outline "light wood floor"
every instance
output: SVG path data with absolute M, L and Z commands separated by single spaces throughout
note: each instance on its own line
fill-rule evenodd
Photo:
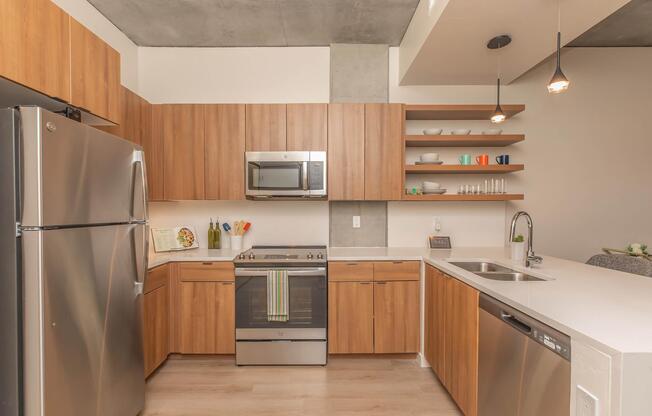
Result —
M 143 416 L 205 416 L 235 415 L 268 416 L 322 416 L 326 415 L 347 416 L 386 416 L 390 415 L 413 416 L 456 416 L 461 414 L 429 368 L 420 368 L 413 359 L 331 357 L 327 367 L 236 367 L 233 358 L 197 357 L 172 357 L 163 367 L 148 380 L 146 406 Z

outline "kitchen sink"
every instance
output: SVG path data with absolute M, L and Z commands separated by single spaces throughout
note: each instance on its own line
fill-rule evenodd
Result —
M 479 272 L 475 274 L 481 277 L 493 280 L 506 281 L 543 281 L 545 280 L 534 276 L 519 272 L 513 271 L 508 272 Z
M 500 281 L 512 281 L 516 282 L 523 281 L 545 281 L 545 279 L 540 278 L 489 262 L 471 261 L 458 261 L 449 263 L 451 264 L 473 273 L 483 278 Z

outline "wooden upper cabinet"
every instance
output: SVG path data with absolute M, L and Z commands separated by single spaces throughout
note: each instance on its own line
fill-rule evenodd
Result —
M 374 295 L 372 282 L 350 282 L 346 281 L 334 282 L 330 281 L 328 285 L 328 352 L 333 354 L 342 353 L 347 354 L 360 353 L 374 353 Z
M 246 151 L 285 151 L 287 147 L 286 134 L 286 104 L 248 104 L 246 107 Z
M 388 282 L 374 282 L 374 323 L 375 353 L 411 353 L 419 351 L 419 321 L 419 281 L 392 281 Z
M 205 183 L 206 199 L 231 200 L 240 200 L 245 199 L 245 166 L 244 162 L 245 152 L 245 105 L 218 104 L 218 105 L 205 105 Z
M 364 104 L 329 104 L 328 109 L 328 196 L 329 200 L 365 200 L 365 108 Z M 375 176 L 379 172 L 373 172 Z
M 112 48 L 101 39 L 74 19 L 70 17 L 71 89 L 71 104 L 119 125 L 121 112 L 120 105 L 121 92 L 120 87 L 120 54 Z
M 204 199 L 204 156 L 205 152 L 204 135 L 204 105 L 175 104 L 173 105 L 162 105 L 162 118 L 161 123 L 163 142 L 164 164 L 163 174 L 164 178 L 164 199 L 169 200 L 199 200 Z
M 142 105 L 143 99 L 125 87 L 121 86 L 121 120 L 119 125 L 113 126 L 98 126 L 97 128 L 118 136 L 137 144 L 142 144 L 142 139 L 143 107 Z
M 287 104 L 287 151 L 327 151 L 328 113 L 328 104 Z
M 144 100 L 142 103 L 142 117 L 141 132 L 142 146 L 144 150 L 147 171 L 148 189 L 148 200 L 153 201 L 159 201 L 164 199 L 164 159 L 163 136 L 163 109 L 161 105 L 153 105 Z
M 70 17 L 50 0 L 1 0 L 0 5 L 0 75 L 11 80 L 66 102 L 70 101 Z
M 403 192 L 402 186 L 403 180 L 403 104 L 365 104 L 365 114 L 364 189 L 365 200 L 400 200 Z

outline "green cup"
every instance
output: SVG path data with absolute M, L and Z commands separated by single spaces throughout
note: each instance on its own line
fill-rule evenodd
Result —
M 464 155 L 459 156 L 459 161 L 461 165 L 471 165 L 472 163 L 472 159 L 471 155 L 467 154 L 462 154 Z

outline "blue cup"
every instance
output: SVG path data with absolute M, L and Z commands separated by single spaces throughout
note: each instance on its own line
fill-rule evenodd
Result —
M 506 154 L 502 155 L 500 155 L 496 157 L 496 162 L 501 165 L 509 165 L 510 163 L 510 156 Z

